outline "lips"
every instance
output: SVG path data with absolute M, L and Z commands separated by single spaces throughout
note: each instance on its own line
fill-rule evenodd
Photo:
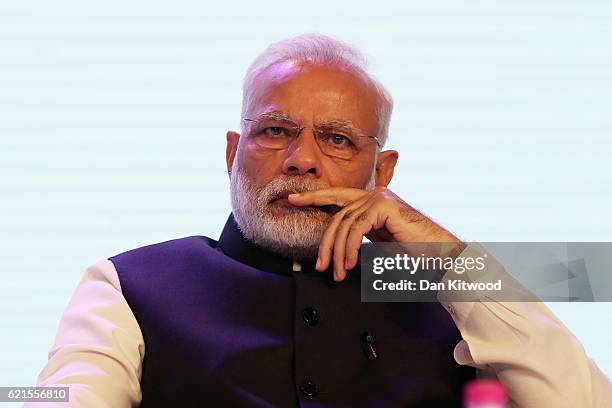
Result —
M 339 211 L 340 207 L 333 205 L 316 206 L 312 205 L 306 206 L 295 206 L 288 201 L 288 195 L 293 193 L 296 191 L 286 192 L 280 193 L 276 195 L 270 200 L 270 204 L 286 206 L 291 207 L 295 209 L 300 209 L 306 211 L 319 211 L 327 213 L 332 215 Z
M 288 198 L 284 197 L 282 197 L 271 201 L 271 204 L 276 204 L 289 206 L 298 208 L 297 206 L 293 206 L 288 200 Z
M 270 203 L 280 200 L 288 200 L 288 195 L 293 193 L 295 192 L 290 192 L 286 191 L 288 192 L 283 192 L 275 195 L 270 201 Z
M 298 191 L 286 191 L 277 194 L 270 200 L 270 204 L 279 206 L 288 207 L 293 210 L 310 211 L 323 211 L 322 207 L 316 206 L 296 206 L 290 203 L 288 199 L 288 195 Z
M 296 206 L 290 203 L 288 199 L 288 194 L 286 194 L 286 195 L 278 197 L 270 201 L 270 204 L 275 205 L 277 205 L 289 207 L 296 209 L 307 210 L 311 210 L 315 209 L 319 210 L 321 208 L 314 206 Z
M 276 201 L 283 200 L 288 202 L 288 196 L 291 194 L 305 192 L 310 190 L 306 190 L 300 189 L 302 190 L 294 189 L 296 190 L 292 189 L 291 190 L 287 190 L 277 193 L 273 196 L 269 202 L 271 203 Z

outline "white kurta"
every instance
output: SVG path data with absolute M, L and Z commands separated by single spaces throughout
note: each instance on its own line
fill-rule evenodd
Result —
M 586 354 L 581 344 L 545 304 L 538 302 L 513 302 L 495 301 L 494 296 L 484 299 L 484 293 L 480 298 L 487 301 L 467 302 L 452 300 L 439 295 L 440 302 L 450 314 L 464 339 L 455 347 L 454 356 L 457 363 L 472 366 L 498 378 L 505 386 L 511 399 L 511 407 L 530 408 L 566 407 L 577 408 L 612 408 L 612 383 L 608 378 Z M 70 403 L 31 403 L 25 407 L 58 407 L 117 408 L 138 406 L 141 400 L 140 381 L 145 345 L 139 325 L 122 293 L 116 269 L 111 261 L 104 259 L 88 267 L 63 315 L 48 361 L 38 378 L 37 386 L 70 386 Z M 463 254 L 475 248 L 483 249 L 472 243 Z

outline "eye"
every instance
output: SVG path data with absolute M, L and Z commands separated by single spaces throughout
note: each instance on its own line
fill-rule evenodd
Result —
M 286 134 L 285 129 L 281 127 L 266 127 L 260 132 L 263 134 L 267 136 L 281 136 L 285 134 Z
M 352 147 L 353 143 L 350 138 L 341 134 L 333 133 L 329 134 L 325 134 L 322 139 L 327 143 L 331 144 L 335 147 Z

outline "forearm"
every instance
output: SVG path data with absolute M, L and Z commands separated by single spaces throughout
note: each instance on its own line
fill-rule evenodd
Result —
M 480 300 L 473 302 L 463 302 L 446 295 L 438 297 L 442 304 L 449 311 L 464 339 L 455 347 L 455 359 L 460 364 L 468 365 L 494 372 L 498 379 L 505 385 L 514 406 L 522 408 L 535 407 L 603 407 L 612 406 L 612 385 L 609 380 L 588 357 L 582 345 L 544 303 L 535 301 L 516 302 L 496 301 L 494 293 L 475 294 Z M 525 298 L 526 289 L 518 286 L 514 288 L 506 287 L 505 297 L 511 289 L 521 294 L 517 299 Z M 504 283 L 508 285 L 519 285 L 515 280 L 505 278 Z M 492 273 L 505 273 L 499 269 Z

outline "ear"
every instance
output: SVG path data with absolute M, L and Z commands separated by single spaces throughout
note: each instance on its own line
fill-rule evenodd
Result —
M 393 176 L 395 167 L 399 157 L 399 153 L 394 150 L 388 150 L 379 152 L 376 167 L 376 171 L 375 182 L 376 186 L 382 186 L 387 187 L 391 180 Z
M 228 175 L 231 171 L 233 163 L 238 147 L 240 136 L 240 134 L 234 131 L 228 131 L 226 134 L 227 145 L 226 146 L 226 160 Z

